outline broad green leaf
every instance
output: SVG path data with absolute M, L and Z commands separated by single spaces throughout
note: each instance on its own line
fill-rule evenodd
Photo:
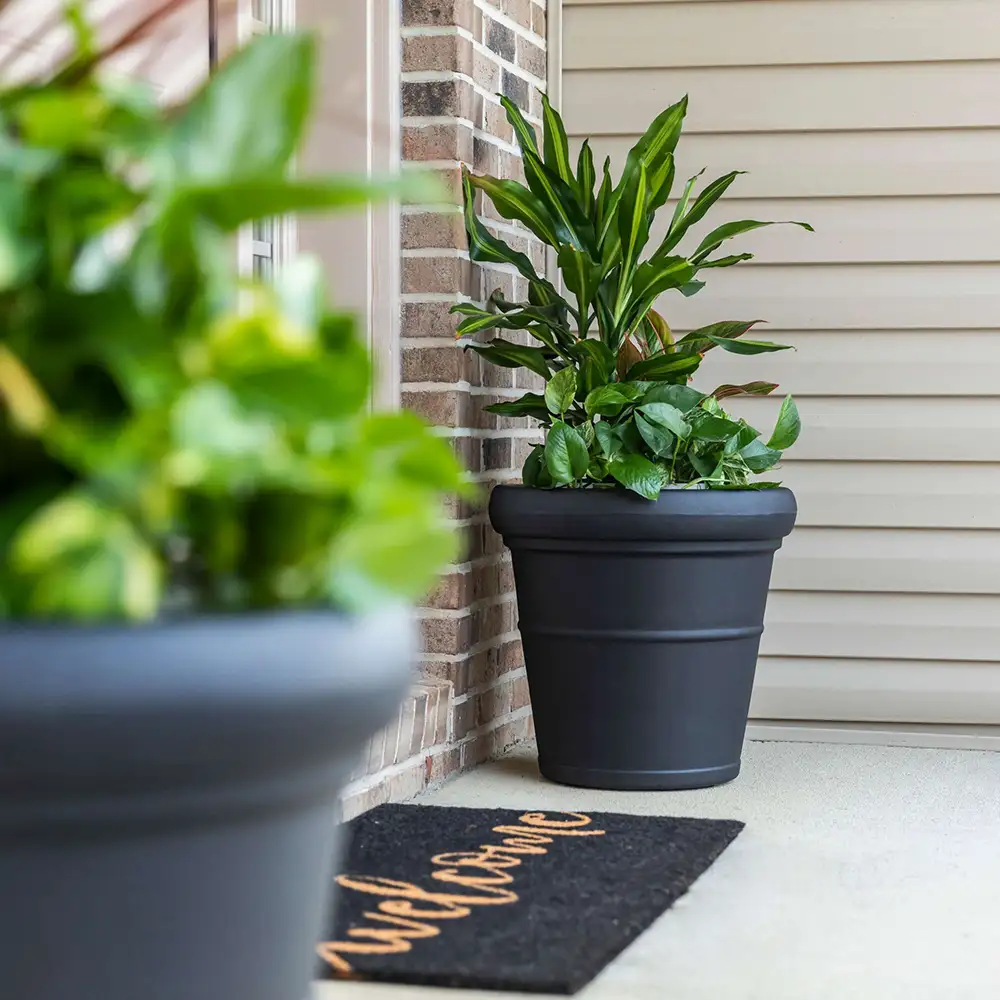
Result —
M 597 422 L 594 426 L 596 440 L 605 459 L 614 459 L 622 450 L 623 445 L 621 439 L 616 433 L 611 424 L 603 420 Z
M 530 417 L 542 421 L 549 421 L 550 415 L 544 397 L 540 394 L 528 392 L 518 399 L 508 402 L 492 404 L 486 407 L 487 411 L 498 415 L 514 417 Z
M 530 151 L 537 155 L 538 151 L 536 134 L 533 128 L 527 121 L 518 107 L 509 98 L 501 96 L 500 103 L 504 107 L 507 119 L 513 129 L 522 152 Z
M 551 106 L 546 94 L 542 93 L 541 97 L 543 110 L 544 139 L 543 144 L 545 164 L 569 185 L 575 185 L 575 179 L 570 161 L 568 140 L 561 116 Z
M 668 430 L 673 434 L 682 439 L 688 437 L 692 430 L 691 425 L 686 421 L 682 412 L 676 407 L 668 403 L 660 402 L 645 403 L 638 407 L 638 411 L 650 421 Z
M 737 340 L 720 337 L 707 337 L 711 342 L 731 353 L 743 355 L 753 355 L 792 349 L 791 345 L 785 345 L 762 341 Z
M 692 437 L 702 441 L 721 442 L 727 441 L 740 433 L 741 426 L 738 422 L 719 416 L 700 411 L 695 415 L 691 415 Z
M 608 466 L 608 471 L 617 482 L 628 489 L 650 500 L 658 499 L 663 482 L 663 474 L 659 467 L 644 456 L 636 454 L 629 454 L 611 461 Z
M 229 58 L 173 124 L 164 147 L 177 180 L 234 180 L 241 177 L 277 178 L 283 175 L 302 137 L 309 109 L 315 61 L 315 39 L 310 35 L 281 33 L 259 37 Z
M 179 187 L 165 210 L 165 214 L 185 213 L 205 219 L 224 232 L 232 232 L 244 224 L 257 219 L 322 209 L 338 210 L 361 209 L 372 203 L 390 198 L 426 201 L 440 200 L 440 187 L 430 176 L 417 173 L 381 179 L 341 175 L 322 180 L 273 178 L 238 180 L 220 179 L 216 184 Z
M 686 385 L 667 384 L 659 383 L 649 388 L 643 397 L 643 403 L 668 403 L 684 414 L 697 407 L 703 398 L 704 394 Z
M 572 239 L 572 234 L 557 218 L 553 218 L 545 204 L 529 189 L 514 180 L 499 180 L 492 177 L 469 174 L 470 183 L 487 194 L 499 214 L 505 219 L 519 221 L 551 247 Z
M 547 407 L 551 413 L 561 417 L 573 403 L 577 389 L 577 380 L 575 371 L 572 367 L 568 366 L 554 373 L 549 380 L 545 388 L 544 396 Z
M 595 204 L 595 195 L 596 171 L 592 151 L 588 140 L 584 140 L 579 153 L 577 165 L 576 185 L 581 205 L 585 214 L 589 217 L 594 216 Z
M 583 438 L 577 430 L 562 421 L 556 421 L 548 432 L 545 445 L 545 459 L 547 468 L 554 484 L 566 485 L 575 482 L 586 474 L 589 464 L 589 456 L 587 446 Z
M 529 454 L 522 467 L 522 481 L 525 486 L 537 488 L 545 488 L 551 486 L 552 482 L 545 461 L 545 448 L 541 445 L 536 445 Z
M 773 222 L 765 222 L 753 220 L 743 220 L 724 224 L 711 231 L 700 243 L 691 257 L 693 263 L 699 263 L 725 242 L 740 235 L 757 229 L 774 225 L 796 225 L 810 232 L 814 231 L 812 226 L 806 223 L 788 220 Z
M 94 621 L 123 618 L 136 621 L 153 619 L 159 606 L 164 570 L 157 556 L 122 513 L 104 506 L 85 492 L 71 492 L 56 498 L 24 522 L 12 540 L 9 558 L 15 574 L 24 579 L 26 609 L 32 616 Z
M 661 355 L 636 363 L 628 369 L 626 376 L 628 381 L 643 380 L 652 381 L 669 380 L 684 382 L 700 366 L 701 358 L 696 354 L 677 354 L 671 353 Z
M 618 415 L 624 407 L 630 403 L 634 397 L 621 389 L 619 384 L 612 383 L 597 387 L 588 394 L 585 400 L 585 409 L 589 418 L 598 415 L 609 417 Z
M 774 467 L 781 460 L 782 452 L 768 447 L 758 440 L 753 440 L 742 449 L 739 453 L 749 469 L 755 473 L 764 472 Z
M 511 264 L 525 277 L 536 282 L 540 281 L 531 261 L 524 253 L 515 250 L 502 241 L 491 235 L 479 219 L 475 211 L 473 190 L 469 174 L 465 172 L 463 177 L 464 216 L 471 260 L 478 263 L 488 263 Z
M 766 447 L 780 451 L 788 450 L 797 440 L 801 430 L 801 420 L 794 398 L 790 395 L 785 397 L 781 406 L 775 428 L 768 442 Z
M 331 546 L 327 574 L 327 592 L 340 608 L 359 613 L 400 599 L 416 601 L 429 589 L 441 567 L 448 565 L 458 554 L 459 539 L 451 523 L 437 506 L 417 490 L 383 490 L 364 510 L 363 516 L 352 518 L 336 535 Z
M 646 418 L 642 412 L 636 412 L 634 419 L 637 430 L 653 454 L 659 458 L 672 453 L 675 445 L 675 436 L 663 426 Z
M 778 388 L 777 384 L 760 381 L 756 381 L 740 385 L 726 384 L 718 386 L 710 395 L 718 400 L 730 397 L 744 395 L 761 396 L 769 394 Z
M 500 338 L 496 338 L 486 344 L 469 344 L 465 347 L 474 351 L 491 363 L 508 368 L 526 368 L 545 378 L 549 378 L 550 372 L 544 351 L 539 348 L 511 343 Z

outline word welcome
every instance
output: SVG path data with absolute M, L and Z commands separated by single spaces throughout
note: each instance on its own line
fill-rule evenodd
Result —
M 520 897 L 508 886 L 515 880 L 510 871 L 520 866 L 524 856 L 545 855 L 555 838 L 604 836 L 606 831 L 586 828 L 592 825 L 590 817 L 577 813 L 548 814 L 538 812 L 521 815 L 517 825 L 499 825 L 491 831 L 504 837 L 498 844 L 485 844 L 472 851 L 437 854 L 429 860 L 436 868 L 431 875 L 434 880 L 466 891 L 429 891 L 411 883 L 372 876 L 339 875 L 335 880 L 341 888 L 382 898 L 373 910 L 363 913 L 364 918 L 375 926 L 352 927 L 347 933 L 348 940 L 321 943 L 316 951 L 338 973 L 349 976 L 354 970 L 344 955 L 383 955 L 410 952 L 414 940 L 437 937 L 442 931 L 436 922 L 467 918 L 475 906 L 495 906 L 516 903 Z

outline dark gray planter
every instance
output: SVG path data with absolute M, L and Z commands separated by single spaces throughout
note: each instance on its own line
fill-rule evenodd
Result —
M 414 632 L 405 613 L 394 611 L 352 621 L 324 613 L 240 617 L 127 629 L 0 629 L 0 995 L 21 1000 L 304 1000 L 315 967 L 315 944 L 331 894 L 336 798 L 365 740 L 389 719 L 407 687 Z
M 622 490 L 546 490 L 501 486 L 492 491 L 491 522 L 512 551 L 522 636 L 542 775 L 560 783 L 611 789 L 681 789 L 718 785 L 738 775 L 774 551 L 793 527 L 797 508 L 791 491 L 664 491 L 657 501 L 648 501 Z

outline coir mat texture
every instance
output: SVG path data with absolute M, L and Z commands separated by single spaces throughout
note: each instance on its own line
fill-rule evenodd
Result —
M 558 994 L 576 993 L 692 886 L 743 828 L 740 822 L 595 813 L 589 814 L 390 805 L 377 808 L 351 823 L 349 850 L 338 878 L 337 912 L 320 947 L 321 977 Z

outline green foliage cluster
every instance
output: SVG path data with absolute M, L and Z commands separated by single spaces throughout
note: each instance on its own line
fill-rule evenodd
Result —
M 545 391 L 489 407 L 493 413 L 538 420 L 547 438 L 527 459 L 522 478 L 533 487 L 621 485 L 653 500 L 665 485 L 705 485 L 718 488 L 759 488 L 772 485 L 751 478 L 773 468 L 799 435 L 800 420 L 792 397 L 785 398 L 776 427 L 765 444 L 756 428 L 725 413 L 719 401 L 734 395 L 767 395 L 778 386 L 759 381 L 699 392 L 688 385 L 707 351 L 717 348 L 746 356 L 785 349 L 783 345 L 744 337 L 756 322 L 722 321 L 676 338 L 653 304 L 667 290 L 693 296 L 703 287 L 700 272 L 741 263 L 753 254 L 719 254 L 726 241 L 772 223 L 748 220 L 727 223 L 709 231 L 691 251 L 681 255 L 678 246 L 729 188 L 739 171 L 720 177 L 695 194 L 699 174 L 684 184 L 663 239 L 648 253 L 654 217 L 670 198 L 675 173 L 674 154 L 687 110 L 686 98 L 661 113 L 629 153 L 617 185 L 606 159 L 599 179 L 588 141 L 583 143 L 574 170 L 563 120 L 543 96 L 544 126 L 541 150 L 535 131 L 512 102 L 501 99 L 522 151 L 526 183 L 464 174 L 465 222 L 473 261 L 510 265 L 528 280 L 528 302 L 512 303 L 495 292 L 485 308 L 469 303 L 457 305 L 459 338 L 471 338 L 486 330 L 525 331 L 535 343 L 518 343 L 496 335 L 488 342 L 466 344 L 494 365 L 530 370 L 546 380 Z M 493 235 L 475 213 L 476 190 L 487 195 L 502 218 L 519 221 L 555 252 L 566 296 L 536 272 L 529 258 Z
M 372 363 L 352 317 L 329 310 L 318 265 L 304 258 L 282 272 L 273 286 L 238 276 L 234 234 L 250 220 L 288 213 L 349 208 L 383 195 L 435 196 L 424 179 L 387 183 L 345 176 L 295 178 L 288 167 L 308 121 L 315 48 L 309 36 L 267 36 L 238 52 L 185 107 L 161 110 L 146 89 L 104 77 L 88 25 L 74 14 L 78 50 L 52 78 L 0 92 L 0 617 L 84 620 L 146 620 L 165 615 L 331 604 L 348 611 L 419 595 L 454 554 L 456 541 L 441 507 L 446 494 L 465 488 L 450 446 L 412 415 L 369 413 Z

